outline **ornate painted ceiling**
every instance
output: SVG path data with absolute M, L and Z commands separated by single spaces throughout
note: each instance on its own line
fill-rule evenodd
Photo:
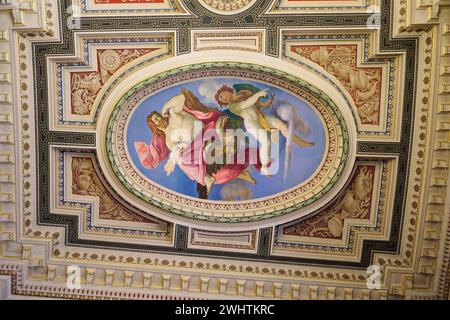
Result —
M 450 1 L 380 0 L 315 1 L 301 0 L 72 0 L 2 0 L 0 10 L 0 299 L 23 297 L 143 299 L 234 298 L 313 299 L 448 299 L 450 286 L 450 193 L 449 182 L 450 132 Z

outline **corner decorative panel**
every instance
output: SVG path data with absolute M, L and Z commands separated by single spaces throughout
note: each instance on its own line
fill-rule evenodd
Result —
M 186 15 L 188 13 L 183 5 L 183 1 L 177 0 L 98 0 L 75 0 L 70 8 L 69 13 L 72 13 L 75 17 L 76 15 L 87 16 L 116 16 L 139 15 L 149 15 L 153 16 L 166 15 Z
M 327 13 L 338 12 L 343 13 L 364 12 L 375 13 L 375 6 L 379 10 L 379 0 L 346 0 L 342 1 L 332 0 L 274 0 L 267 13 L 274 14 L 288 14 L 308 12 L 309 13 Z

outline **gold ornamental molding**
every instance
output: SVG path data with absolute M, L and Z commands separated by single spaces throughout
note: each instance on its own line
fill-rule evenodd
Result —
M 71 299 L 147 299 L 235 298 L 302 299 L 450 299 L 450 267 L 450 190 L 448 182 L 450 178 L 450 103 L 448 89 L 450 60 L 446 48 L 450 46 L 450 30 L 445 18 L 450 16 L 448 1 L 395 1 L 393 17 L 394 38 L 417 37 L 418 46 L 415 114 L 407 192 L 398 253 L 373 253 L 373 261 L 382 271 L 381 290 L 367 289 L 367 270 L 323 265 L 312 266 L 289 263 L 282 264 L 202 256 L 192 257 L 183 255 L 81 247 L 65 244 L 67 230 L 62 227 L 38 225 L 36 219 L 36 163 L 34 95 L 32 81 L 35 66 L 31 63 L 33 44 L 42 41 L 60 41 L 56 0 L 35 1 L 35 11 L 17 12 L 11 17 L 11 11 L 0 11 L 0 17 L 8 16 L 8 25 L 1 28 L 0 39 L 13 50 L 1 51 L 2 67 L 0 74 L 1 100 L 0 109 L 0 261 L 1 293 L 8 292 L 5 298 L 30 296 Z M 193 57 L 212 57 L 214 50 L 223 50 L 229 57 L 233 51 L 244 57 L 265 57 L 264 33 L 257 30 L 235 33 L 228 30 L 195 30 L 191 33 Z M 220 240 L 219 231 L 206 228 L 192 228 L 187 243 L 191 248 L 254 252 L 261 234 L 248 226 L 227 235 L 234 238 L 232 244 Z M 77 157 L 93 151 L 95 146 L 74 149 L 68 168 L 75 168 L 75 175 L 66 178 L 83 181 L 91 179 L 95 176 L 86 163 L 77 164 Z M 67 289 L 68 271 L 73 264 L 79 267 L 82 289 Z M 286 1 L 274 1 L 266 15 L 295 12 L 301 9 L 289 7 Z M 336 12 L 366 12 L 366 5 L 377 5 L 376 1 L 354 0 L 354 8 L 336 8 Z M 384 54 L 377 51 L 378 32 L 372 30 L 368 45 L 375 56 Z M 106 68 L 113 65 L 124 47 L 104 55 Z M 80 191 L 70 182 L 66 182 L 77 201 L 86 198 Z M 63 144 L 52 146 L 53 157 L 61 149 L 75 147 Z M 341 230 L 334 221 L 329 229 L 336 235 L 353 227 Z M 401 59 L 401 53 L 388 52 L 383 57 Z M 316 58 L 308 52 L 305 63 L 311 66 Z M 151 9 L 137 7 L 137 14 L 148 14 Z M 318 6 L 308 12 L 327 12 L 327 8 Z M 402 136 L 398 128 L 393 131 L 395 141 Z M 106 15 L 100 11 L 81 15 Z M 389 159 L 390 166 L 395 170 L 395 159 Z M 328 56 L 337 48 L 327 47 Z M 230 39 L 238 40 L 229 48 Z M 176 10 L 166 1 L 168 10 Z M 116 234 L 116 238 L 124 241 L 125 237 Z M 82 54 L 76 55 L 76 59 L 83 60 Z M 129 13 L 116 11 L 117 16 Z M 103 58 L 101 50 L 95 56 Z M 297 251 L 297 255 L 304 257 L 304 253 Z M 345 90 L 341 82 L 337 87 Z M 90 131 L 101 130 L 93 126 Z M 178 6 L 177 13 L 184 14 Z M 401 73 L 402 62 L 397 70 Z M 113 72 L 109 76 L 120 76 Z M 95 204 L 96 199 L 88 198 Z

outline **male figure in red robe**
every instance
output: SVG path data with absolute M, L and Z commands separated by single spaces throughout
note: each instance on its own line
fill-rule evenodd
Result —
M 245 158 L 239 162 L 235 153 L 232 163 L 216 163 L 208 164 L 205 158 L 205 149 L 212 141 L 211 130 L 218 130 L 219 124 L 226 124 L 227 120 L 225 115 L 221 112 L 204 105 L 188 90 L 182 88 L 182 92 L 171 99 L 163 106 L 161 113 L 154 111 L 147 117 L 147 122 L 153 134 L 153 139 L 149 145 L 143 142 L 135 142 L 135 147 L 142 165 L 149 169 L 154 168 L 166 159 L 165 170 L 168 176 L 172 173 L 176 165 L 191 179 L 197 182 L 197 188 L 200 198 L 206 199 L 211 191 L 213 184 L 223 184 L 238 178 L 255 184 L 256 182 L 251 176 L 248 170 L 249 164 L 254 164 L 255 168 L 260 169 L 257 149 L 247 147 L 243 150 Z M 196 132 L 195 128 L 201 121 L 201 132 Z

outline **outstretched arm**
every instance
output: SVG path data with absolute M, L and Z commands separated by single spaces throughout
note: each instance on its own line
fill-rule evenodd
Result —
M 269 107 L 271 106 L 273 102 L 275 97 L 275 93 L 274 93 L 269 100 L 265 101 L 265 102 L 258 100 L 257 104 L 259 108 L 264 108 Z
M 182 94 L 178 94 L 172 98 L 163 106 L 161 110 L 161 114 L 164 115 L 168 113 L 179 113 L 183 110 L 185 101 L 185 96 Z
M 231 104 L 230 108 L 232 112 L 234 112 L 241 111 L 250 107 L 256 104 L 260 98 L 266 97 L 267 95 L 267 90 L 262 90 L 258 92 L 257 92 L 250 97 L 246 100 L 238 103 Z

